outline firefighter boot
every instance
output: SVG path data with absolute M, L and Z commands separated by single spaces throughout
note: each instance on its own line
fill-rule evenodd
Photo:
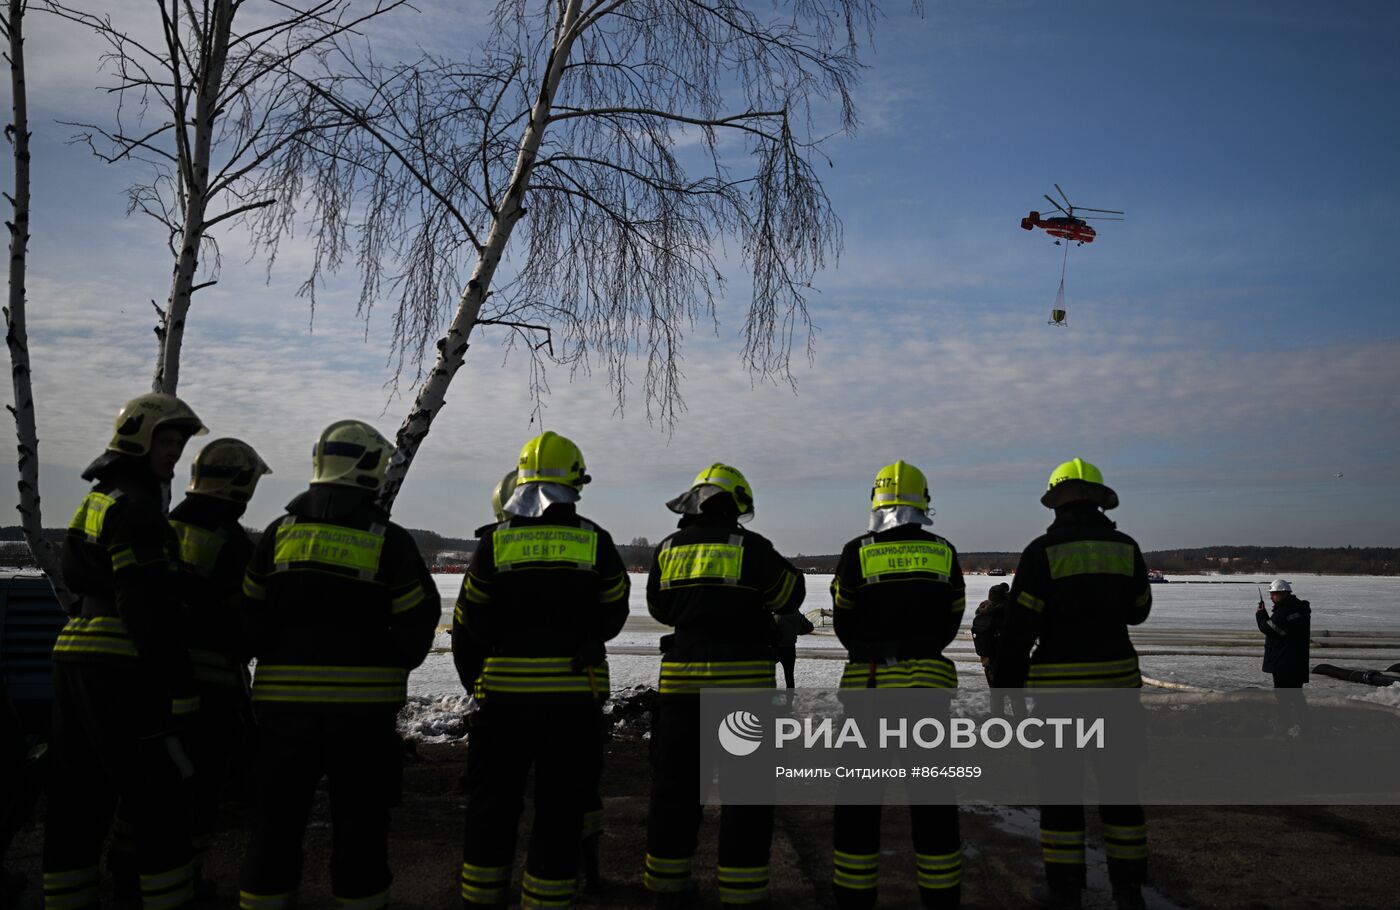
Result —
M 1146 904 L 1141 890 L 1141 886 L 1137 884 L 1114 884 L 1113 889 L 1113 894 L 1116 910 L 1145 910 Z
M 832 891 L 838 910 L 873 910 L 877 905 L 877 890 L 873 888 L 859 890 L 833 885 Z
M 655 894 L 653 904 L 654 910 L 693 910 L 697 905 L 697 890 L 693 883 L 683 890 Z
M 137 857 L 134 852 L 128 852 L 123 845 L 115 842 L 109 846 L 106 856 L 106 868 L 112 882 L 112 901 L 117 910 L 141 910 L 142 899 Z M 114 841 L 119 838 L 120 834 L 114 834 Z
M 960 885 L 956 885 L 949 888 L 943 888 L 935 890 L 929 889 L 920 889 L 921 904 L 927 910 L 957 910 L 960 906 Z

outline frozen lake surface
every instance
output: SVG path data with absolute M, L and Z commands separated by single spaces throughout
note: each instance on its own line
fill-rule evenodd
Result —
M 1154 606 L 1149 620 L 1131 631 L 1146 676 L 1164 681 L 1221 690 L 1271 685 L 1271 679 L 1260 670 L 1263 642 L 1254 620 L 1259 585 L 1266 589 L 1270 579 L 1262 576 L 1170 576 L 1167 584 L 1153 584 Z M 1381 669 L 1400 661 L 1400 577 L 1290 575 L 1297 596 L 1312 603 L 1312 662 Z M 633 575 L 629 619 L 621 634 L 608 644 L 610 671 L 614 691 L 633 685 L 656 685 L 659 666 L 658 638 L 669 630 L 649 618 L 645 603 L 645 575 Z M 799 639 L 797 685 L 804 687 L 836 687 L 846 653 L 833 634 L 818 632 Z M 957 664 L 962 688 L 987 688 L 967 630 L 974 610 L 992 584 L 1005 580 L 973 575 L 967 577 L 969 608 L 959 637 L 945 653 Z M 441 633 L 429 659 L 410 678 L 411 693 L 433 700 L 463 693 L 450 658 L 448 635 Z M 1377 690 L 1354 683 L 1314 676 L 1309 690 L 1365 697 L 1400 704 L 1400 686 Z M 830 575 L 807 575 L 804 613 L 830 607 Z M 436 575 L 443 602 L 443 625 L 450 625 L 453 605 L 461 582 L 461 575 Z

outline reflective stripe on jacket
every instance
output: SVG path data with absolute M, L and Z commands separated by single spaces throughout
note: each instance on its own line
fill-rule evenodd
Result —
M 256 547 L 243 582 L 243 609 L 252 652 L 257 657 L 252 696 L 260 710 L 318 710 L 344 711 L 393 709 L 405 701 L 408 672 L 421 663 L 430 648 L 442 607 L 436 589 L 410 536 L 375 506 L 371 492 L 320 484 L 293 500 L 287 514 L 268 527 Z
M 913 658 L 888 662 L 848 662 L 843 670 L 840 689 L 887 688 L 956 688 L 958 683 L 957 671 L 952 661 L 942 657 L 930 658 Z
M 851 657 L 843 671 L 840 688 L 956 688 L 957 670 L 941 651 L 955 638 L 965 610 L 965 587 L 956 551 L 950 542 L 916 524 L 904 524 L 879 532 L 865 534 L 845 543 L 831 586 L 834 630 Z
M 1128 688 L 1142 686 L 1138 660 L 1127 627 L 1143 622 L 1150 613 L 1152 594 L 1143 557 L 1135 541 L 1092 505 L 1082 503 L 1060 508 L 1049 530 L 1026 547 L 1018 564 L 993 667 L 993 684 L 999 687 L 1074 688 Z
M 647 605 L 653 619 L 676 630 L 660 666 L 659 687 L 662 697 L 697 695 L 704 688 L 772 688 L 775 684 L 775 647 L 778 637 L 774 617 L 796 613 L 805 596 L 804 577 L 761 536 L 739 526 L 732 517 L 689 515 L 682 517 L 678 530 L 664 539 L 654 552 L 647 581 Z
M 554 503 L 538 518 L 516 517 L 477 530 L 478 542 L 454 608 L 452 639 L 454 663 L 465 688 L 481 693 L 486 703 L 505 706 L 515 701 L 573 703 L 605 700 L 611 691 L 604 643 L 617 635 L 627 617 L 630 581 L 609 532 L 579 515 L 571 503 Z

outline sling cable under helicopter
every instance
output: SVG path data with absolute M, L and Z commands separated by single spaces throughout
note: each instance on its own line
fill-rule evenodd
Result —
M 1059 326 L 1067 325 L 1064 299 L 1065 275 L 1070 244 L 1061 241 L 1073 241 L 1076 246 L 1092 243 L 1098 232 L 1086 222 L 1092 220 L 1104 220 L 1123 221 L 1124 217 L 1104 217 L 1125 215 L 1122 211 L 1097 209 L 1073 205 L 1057 182 L 1055 188 L 1065 203 L 1062 205 L 1047 194 L 1043 197 L 1062 214 L 1041 219 L 1041 212 L 1033 211 L 1019 223 L 1025 231 L 1040 228 L 1055 239 L 1054 243 L 1065 247 L 1060 281 L 1049 324 Z M 1095 212 L 1094 216 L 1080 217 L 1075 212 Z

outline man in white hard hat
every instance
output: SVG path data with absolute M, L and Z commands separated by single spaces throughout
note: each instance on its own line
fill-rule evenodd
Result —
M 1274 608 L 1269 612 L 1261 599 L 1257 604 L 1256 619 L 1259 630 L 1266 636 L 1262 670 L 1272 674 L 1278 702 L 1280 727 L 1294 737 L 1301 732 L 1306 713 L 1306 703 L 1301 689 L 1309 677 L 1310 605 L 1293 594 L 1290 582 L 1279 577 L 1271 583 L 1269 593 Z

